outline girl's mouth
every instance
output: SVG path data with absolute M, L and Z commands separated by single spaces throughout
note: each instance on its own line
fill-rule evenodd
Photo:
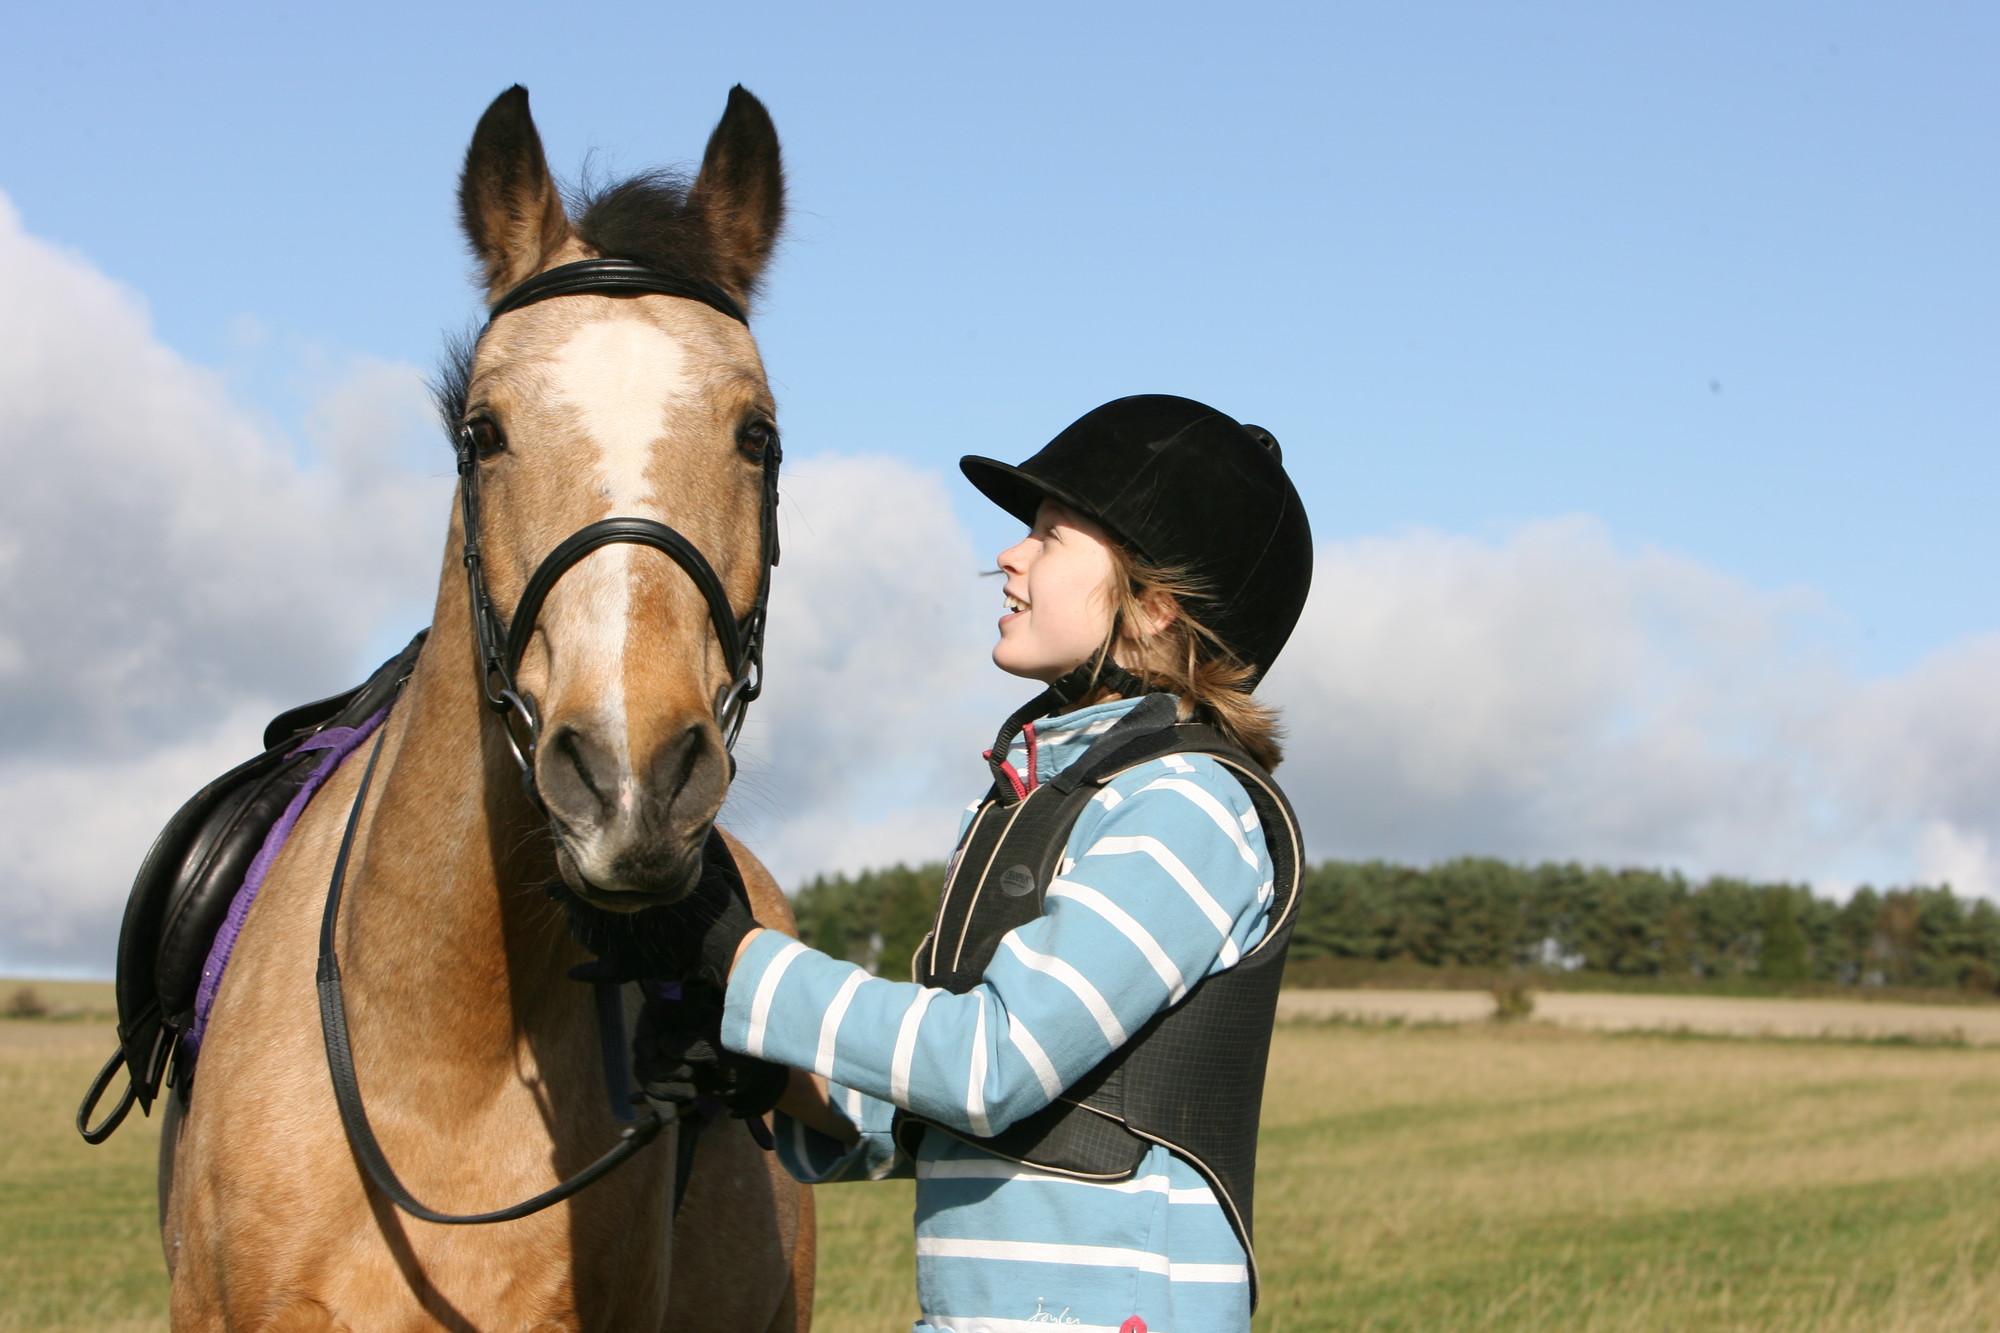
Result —
M 1005 606 L 1008 613 L 1018 613 L 1029 609 L 1027 603 L 1011 595 L 1004 595 Z

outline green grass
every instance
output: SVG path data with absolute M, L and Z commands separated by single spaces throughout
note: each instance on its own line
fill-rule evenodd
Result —
M 2000 1281 L 1990 1277 L 2000 1238 L 1988 1201 L 2000 1179 L 2000 1140 L 1989 1127 L 2000 1084 L 2000 1055 L 1981 1051 L 1758 1042 L 1702 1043 L 1502 1028 L 1390 1032 L 1309 1028 L 1280 1030 L 1277 1057 L 1291 1072 L 1268 1101 L 1259 1198 L 1260 1253 L 1271 1285 L 1257 1324 L 1264 1330 L 1543 1329 L 1939 1329 L 1983 1327 L 1975 1312 L 2000 1308 Z
M 1993 1328 L 2000 1300 L 2000 1133 L 2000 1053 L 1965 1049 L 1614 1037 L 1529 1027 L 1390 1028 L 1301 1026 L 1278 1030 L 1261 1153 L 1258 1224 L 1267 1291 L 1255 1325 L 1263 1333 L 1339 1330 L 1939 1330 Z M 908 1224 L 908 1190 L 857 1184 L 821 1189 L 822 1271 L 886 1267 L 882 1238 Z M 864 1309 L 847 1292 L 822 1333 L 894 1328 L 911 1313 L 907 1287 Z M 910 1272 L 906 1248 L 898 1253 L 897 1277 Z
M 1397 1029 L 1334 1025 L 1280 1028 L 1267 1104 L 1257 1213 L 1267 1288 L 1258 1333 L 1387 1330 L 1971 1330 L 2000 1324 L 2000 1051 L 1966 1048 L 1608 1036 L 1519 1025 Z M 54 1035 L 35 1048 L 0 1043 L 0 1093 L 11 1127 L 0 1154 L 0 1330 L 163 1328 L 165 1285 L 152 1223 L 151 1126 L 135 1119 L 106 1148 L 85 1148 L 67 1127 L 74 1096 L 109 1043 L 103 1030 L 72 1023 L 5 1027 Z M 820 1333 L 904 1329 L 913 1313 L 909 1182 L 833 1186 L 820 1190 Z
M 0 1108 L 4 1108 L 5 1132 L 0 1135 L 0 1331 L 86 1330 L 123 1333 L 166 1328 L 167 1284 L 157 1230 L 154 1167 L 158 1125 L 134 1113 L 108 1143 L 92 1149 L 78 1138 L 70 1122 L 77 1100 L 115 1043 L 109 1024 L 14 1021 L 0 1031 Z
M 912 1231 L 915 1183 L 906 1179 L 827 1186 L 816 1189 L 819 1232 L 815 1333 L 905 1333 L 918 1312 L 914 1296 L 915 1267 Z

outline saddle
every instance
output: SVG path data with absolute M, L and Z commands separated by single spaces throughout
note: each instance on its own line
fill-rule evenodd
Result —
M 185 1088 L 193 1073 L 194 1050 L 182 1040 L 194 1023 L 203 969 L 246 873 L 273 828 L 324 758 L 319 749 L 300 749 L 301 743 L 327 729 L 358 726 L 392 704 L 410 675 L 427 634 L 426 629 L 355 689 L 285 711 L 266 726 L 263 751 L 212 781 L 179 809 L 155 840 L 136 875 L 123 918 L 117 954 L 116 991 L 119 1047 L 97 1076 L 78 1111 L 77 1128 L 90 1143 L 101 1143 L 118 1127 L 135 1101 L 148 1115 L 162 1084 Z M 94 1128 L 87 1122 L 122 1064 L 129 1082 L 116 1107 Z

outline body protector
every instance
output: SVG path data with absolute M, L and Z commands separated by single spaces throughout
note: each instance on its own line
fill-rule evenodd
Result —
M 1088 752 L 1022 799 L 1004 800 L 998 791 L 979 807 L 957 852 L 932 929 L 913 960 L 915 981 L 961 994 L 978 985 L 1004 934 L 1037 918 L 1070 833 L 1087 802 L 1122 771 L 1171 754 L 1204 753 L 1219 761 L 1241 781 L 1262 823 L 1275 874 L 1267 933 L 1234 967 L 1199 981 L 1177 1005 L 1157 1015 L 1116 1051 L 1042 1110 L 987 1138 L 974 1138 L 899 1110 L 894 1131 L 898 1146 L 912 1158 L 925 1127 L 951 1134 L 1010 1161 L 1081 1179 L 1108 1181 L 1130 1178 L 1153 1143 L 1162 1144 L 1193 1165 L 1212 1187 L 1246 1251 L 1254 1306 L 1259 1283 L 1252 1241 L 1252 1202 L 1259 1114 L 1278 990 L 1298 908 L 1302 848 L 1296 819 L 1282 790 L 1252 759 L 1207 725 L 1175 722 L 1175 699 L 1154 694 L 1098 739 Z

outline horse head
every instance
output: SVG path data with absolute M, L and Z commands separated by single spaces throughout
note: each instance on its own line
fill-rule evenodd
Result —
M 469 148 L 459 190 L 463 225 L 496 313 L 444 395 L 478 509 L 462 511 L 455 540 L 475 515 L 478 563 L 497 622 L 516 627 L 512 681 L 532 731 L 521 756 L 554 836 L 559 869 L 573 891 L 596 905 L 629 910 L 680 898 L 692 885 L 732 773 L 725 732 L 747 678 L 727 643 L 730 615 L 756 621 L 765 582 L 777 443 L 774 406 L 754 339 L 733 311 L 752 296 L 781 224 L 783 188 L 778 139 L 762 104 L 736 87 L 691 185 L 654 172 L 599 191 L 571 217 L 550 174 L 523 88 L 503 93 L 484 114 Z M 713 297 L 593 289 L 515 304 L 506 299 L 539 273 L 595 258 L 625 259 Z M 548 584 L 535 575 L 572 533 L 609 519 L 646 519 L 684 537 L 719 585 L 705 598 L 695 569 L 652 545 L 620 539 L 587 550 Z M 493 727 L 488 745 L 505 750 L 505 727 Z

